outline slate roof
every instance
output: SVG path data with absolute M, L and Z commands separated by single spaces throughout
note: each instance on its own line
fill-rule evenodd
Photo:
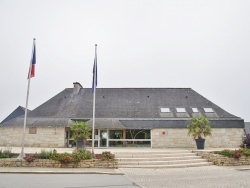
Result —
M 7 122 L 8 121 L 17 117 L 25 114 L 25 108 L 24 108 L 20 106 L 18 106 L 13 112 L 4 119 L 1 123 Z M 27 112 L 30 112 L 30 110 L 27 110 Z
M 228 121 L 237 121 L 239 125 L 238 126 L 244 127 L 244 121 L 241 119 L 227 112 L 190 88 L 96 88 L 96 126 L 100 126 L 104 128 L 117 128 L 132 127 L 137 128 L 150 127 L 166 127 L 168 124 L 173 126 L 178 125 L 178 120 L 187 122 L 186 120 L 197 114 L 192 111 L 191 107 L 198 108 L 199 112 L 198 115 L 203 115 L 214 121 L 220 120 L 221 124 L 228 124 Z M 55 126 L 70 126 L 71 120 L 76 119 L 80 119 L 91 120 L 93 114 L 93 96 L 91 88 L 81 88 L 79 92 L 74 92 L 74 88 L 67 88 L 32 111 L 28 115 L 27 125 L 30 126 L 46 125 Z M 22 119 L 18 120 L 15 119 L 1 124 L 2 126 L 9 125 L 21 125 Z M 177 107 L 185 108 L 187 112 L 185 115 L 176 112 Z M 171 115 L 165 115 L 168 113 L 162 113 L 160 108 L 170 108 Z M 205 113 L 203 108 L 212 108 L 215 113 Z M 144 120 L 144 122 L 138 121 L 140 120 Z M 161 122 L 162 119 L 166 122 Z M 154 120 L 154 123 L 150 125 Z
M 244 129 L 246 134 L 250 134 L 250 122 L 245 122 L 245 128 Z

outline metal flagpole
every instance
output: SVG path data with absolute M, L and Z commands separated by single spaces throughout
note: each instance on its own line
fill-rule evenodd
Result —
M 97 69 L 97 44 L 95 44 L 95 53 L 94 68 L 94 78 L 93 83 L 94 81 L 93 87 L 94 85 L 93 92 L 93 116 L 92 131 L 92 154 L 94 157 L 94 149 L 95 133 L 95 103 L 96 89 Z
M 25 112 L 24 121 L 23 131 L 22 142 L 22 147 L 21 152 L 18 157 L 19 158 L 21 159 L 25 157 L 26 156 L 24 152 L 24 148 L 25 134 L 26 130 L 27 114 L 28 102 L 29 96 L 30 82 L 32 67 L 33 55 L 35 47 L 35 37 L 33 40 L 33 48 L 31 60 L 29 69 L 28 80 L 28 85 L 27 89 L 26 102 Z

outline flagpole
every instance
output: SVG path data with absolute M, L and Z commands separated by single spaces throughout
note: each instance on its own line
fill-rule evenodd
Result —
M 23 130 L 22 143 L 22 147 L 21 152 L 18 157 L 19 158 L 21 159 L 25 157 L 26 156 L 24 152 L 25 135 L 26 129 L 27 115 L 28 101 L 29 97 L 30 83 L 31 73 L 32 69 L 32 65 L 33 55 L 35 47 L 35 40 L 36 40 L 34 37 L 33 42 L 33 47 L 31 60 L 29 69 L 28 80 L 28 85 L 27 89 L 26 102 L 25 110 L 24 123 Z
M 94 149 L 95 133 L 95 106 L 96 90 L 96 83 L 97 67 L 96 62 L 97 64 L 96 60 L 97 62 L 97 44 L 95 44 L 95 53 L 94 68 L 94 77 L 93 84 L 94 82 L 93 95 L 93 115 L 92 130 L 92 154 L 94 157 Z

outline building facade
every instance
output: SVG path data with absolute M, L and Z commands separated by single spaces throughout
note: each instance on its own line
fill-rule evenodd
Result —
M 244 132 L 244 120 L 229 113 L 207 99 L 190 88 L 97 88 L 96 93 L 95 133 L 94 138 L 96 147 L 140 147 L 163 148 L 195 148 L 195 141 L 187 135 L 187 130 L 188 120 L 195 116 L 201 115 L 207 117 L 210 121 L 212 129 L 212 136 L 206 138 L 206 142 L 205 147 L 224 147 L 231 148 L 238 147 L 242 143 L 242 139 Z M 25 137 L 25 145 L 33 147 L 72 147 L 75 143 L 71 139 L 70 126 L 76 121 L 85 121 L 89 122 L 89 127 L 92 128 L 93 100 L 93 95 L 90 88 L 83 88 L 80 83 L 75 82 L 73 88 L 67 88 L 58 94 L 28 113 L 26 134 Z M 23 127 L 23 116 L 20 116 L 0 124 L 0 145 L 5 146 L 21 146 Z M 92 136 L 87 142 L 87 146 L 91 146 Z

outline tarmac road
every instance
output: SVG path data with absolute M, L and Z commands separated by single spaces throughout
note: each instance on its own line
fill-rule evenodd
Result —
M 122 175 L 97 174 L 96 174 L 0 174 L 0 188 L 137 188 L 141 187 Z

